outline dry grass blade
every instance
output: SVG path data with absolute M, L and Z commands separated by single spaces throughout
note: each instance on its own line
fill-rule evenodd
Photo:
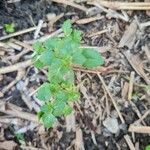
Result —
M 105 7 L 107 7 L 111 9 L 118 10 L 150 10 L 150 2 L 118 2 L 120 1 L 112 2 L 100 0 L 96 0 L 96 2 Z
M 125 135 L 124 137 L 130 149 L 131 150 L 136 150 L 129 136 L 130 135 Z
M 107 87 L 107 86 L 104 81 L 100 74 L 97 74 L 102 83 L 104 87 L 112 102 L 117 112 L 122 123 L 126 123 L 125 122 L 121 114 L 116 102 L 115 101 L 112 96 Z

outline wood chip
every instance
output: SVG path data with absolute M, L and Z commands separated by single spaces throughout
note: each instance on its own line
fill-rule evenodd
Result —
M 126 51 L 124 52 L 123 52 L 125 56 L 131 65 L 138 75 L 142 77 L 148 85 L 149 83 L 150 85 L 150 80 L 145 73 L 143 68 L 143 64 L 140 62 L 142 62 L 138 54 L 136 55 L 131 54 L 130 51 Z
M 132 48 L 135 42 L 136 37 L 137 27 L 138 27 L 136 21 L 135 20 L 130 24 L 129 28 L 128 26 L 122 37 L 120 41 L 118 46 L 121 47 L 127 46 L 130 50 Z
M 150 126 L 139 126 L 141 125 L 137 126 L 131 124 L 129 127 L 128 131 L 131 132 L 139 133 L 150 134 Z
M 75 150 L 85 150 L 84 145 L 83 138 L 83 134 L 81 129 L 79 127 L 76 131 L 76 135 L 75 144 Z
M 132 98 L 133 88 L 134 80 L 135 72 L 132 71 L 130 75 L 130 79 L 128 91 L 128 100 L 131 100 Z
M 144 50 L 149 62 L 150 62 L 150 50 L 148 46 L 149 45 L 146 45 L 141 48 Z
M 123 99 L 127 99 L 127 97 L 129 86 L 128 82 L 125 82 L 123 87 L 122 90 L 121 94 Z
M 69 114 L 71 115 L 66 116 L 66 131 L 68 132 L 75 131 L 76 127 L 75 124 L 76 126 L 75 118 L 75 114 L 73 113 Z
M 0 142 L 0 149 L 3 150 L 13 150 L 17 147 L 17 143 L 16 143 L 13 141 L 3 141 L 5 142 Z

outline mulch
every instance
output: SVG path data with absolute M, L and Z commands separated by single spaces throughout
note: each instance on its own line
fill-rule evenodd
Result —
M 140 1 L 121 1 L 116 3 L 113 1 L 108 1 L 68 0 L 7 0 L 0 1 L 0 150 L 12 150 L 16 149 L 31 150 L 114 150 L 145 150 L 146 146 L 150 145 L 150 41 L 150 0 Z M 66 117 L 60 118 L 53 128 L 46 130 L 39 121 L 36 114 L 40 109 L 41 104 L 40 100 L 36 98 L 36 91 L 41 84 L 46 81 L 46 74 L 45 70 L 39 70 L 33 66 L 31 60 L 33 51 L 32 44 L 37 41 L 44 41 L 49 38 L 61 35 L 61 25 L 67 19 L 71 19 L 74 27 L 82 31 L 83 38 L 82 41 L 82 47 L 96 48 L 102 55 L 105 60 L 105 65 L 92 70 L 78 67 L 74 68 L 76 75 L 76 83 L 81 94 L 80 100 L 74 103 L 74 113 Z M 4 24 L 15 23 L 15 32 L 8 34 L 4 28 Z

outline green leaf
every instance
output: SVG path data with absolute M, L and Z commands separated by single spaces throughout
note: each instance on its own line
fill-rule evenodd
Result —
M 74 76 L 74 71 L 72 70 L 67 71 L 65 74 L 64 72 L 63 78 L 66 82 L 70 83 L 74 83 L 75 75 Z
M 66 105 L 63 110 L 63 114 L 66 116 L 70 114 L 71 114 L 71 113 L 73 110 L 70 106 Z
M 65 81 L 69 82 L 73 82 L 74 80 L 74 72 L 67 67 L 69 66 L 64 66 L 58 67 L 60 66 L 56 67 L 58 66 L 52 67 L 53 66 L 49 67 L 48 76 L 48 80 L 51 82 L 60 83 Z M 60 64 L 63 65 L 65 64 Z
M 146 150 L 150 150 L 150 145 L 147 145 L 145 149 Z
M 69 36 L 72 32 L 72 29 L 71 20 L 67 20 L 63 23 L 62 27 L 63 33 L 64 31 L 65 36 Z
M 79 65 L 83 65 L 85 63 L 86 59 L 87 58 L 83 55 L 81 50 L 76 50 L 76 51 L 73 55 L 73 60 L 72 60 L 74 64 Z
M 33 44 L 33 48 L 37 54 L 41 54 L 41 52 L 43 52 L 45 50 L 42 43 L 40 42 L 36 42 Z
M 33 59 L 33 63 L 35 67 L 40 69 L 40 68 L 44 67 L 44 64 L 38 59 L 34 61 Z
M 47 103 L 42 106 L 41 107 L 41 111 L 45 113 L 51 112 L 52 110 L 52 105 L 49 101 L 49 103 Z
M 45 127 L 48 128 L 52 127 L 54 123 L 55 123 L 57 119 L 56 118 L 53 114 L 49 113 L 45 113 L 42 117 L 43 122 Z
M 67 52 L 68 52 L 69 55 L 72 55 L 74 51 L 76 51 L 78 49 L 79 45 L 79 43 L 75 42 L 73 38 L 71 37 L 73 36 L 66 36 L 68 37 L 64 37 L 63 40 L 64 43 L 62 51 L 63 50 Z
M 59 116 L 63 115 L 63 110 L 66 104 L 65 102 L 61 101 L 55 101 L 53 105 L 54 105 L 53 108 L 53 113 L 55 116 Z
M 41 62 L 45 65 L 51 65 L 53 61 L 55 58 L 54 53 L 52 51 L 46 50 L 48 51 L 44 51 L 41 55 L 40 58 L 39 58 Z
M 58 46 L 60 43 L 61 39 L 57 37 L 53 37 L 55 38 L 50 38 L 44 42 L 44 47 L 45 45 L 46 50 L 54 50 L 57 46 L 58 48 Z
M 82 38 L 81 37 L 81 31 L 75 29 L 73 32 L 73 40 L 78 43 L 80 43 Z
M 12 24 L 5 24 L 4 26 L 5 30 L 7 33 L 11 33 L 15 32 L 15 27 L 14 23 L 10 23 Z
M 41 119 L 44 113 L 45 112 L 39 111 L 37 114 L 39 121 Z
M 100 54 L 101 53 L 99 53 L 96 51 L 92 49 L 83 49 L 82 55 L 83 54 L 86 58 L 86 60 L 84 64 L 82 65 L 88 68 L 93 68 L 104 64 L 104 60 Z
M 68 92 L 68 100 L 70 101 L 74 101 L 79 99 L 80 95 L 77 91 L 72 91 Z
M 68 97 L 66 91 L 64 91 L 60 90 L 62 91 L 57 91 L 56 96 L 55 94 L 56 100 L 61 101 L 67 101 Z
M 49 101 L 51 97 L 50 84 L 48 83 L 44 83 L 39 89 L 37 93 L 37 98 L 43 101 Z

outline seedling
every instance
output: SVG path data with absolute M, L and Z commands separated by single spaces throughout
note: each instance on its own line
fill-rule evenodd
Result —
M 12 24 L 5 24 L 4 26 L 5 30 L 7 33 L 11 33 L 15 32 L 15 27 L 14 23 L 10 23 Z
M 78 65 L 82 66 L 86 68 L 94 68 L 104 64 L 104 61 L 100 53 L 93 49 L 88 49 L 80 48 L 81 36 L 81 32 L 78 30 L 72 28 L 71 21 L 67 19 L 62 26 L 62 30 L 64 34 L 63 38 L 56 37 L 48 39 L 46 42 L 42 43 L 38 42 L 33 45 L 34 51 L 33 55 L 33 59 L 34 65 L 38 68 L 43 68 L 43 67 L 48 69 L 47 77 L 47 81 L 40 87 L 37 93 L 37 98 L 38 98 L 45 103 L 41 108 L 41 110 L 38 114 L 38 116 L 43 122 L 46 128 L 49 128 L 53 126 L 58 117 L 65 116 L 71 113 L 73 109 L 70 104 L 75 101 L 79 99 L 80 95 L 74 83 L 75 79 L 75 75 L 73 69 L 73 65 Z

